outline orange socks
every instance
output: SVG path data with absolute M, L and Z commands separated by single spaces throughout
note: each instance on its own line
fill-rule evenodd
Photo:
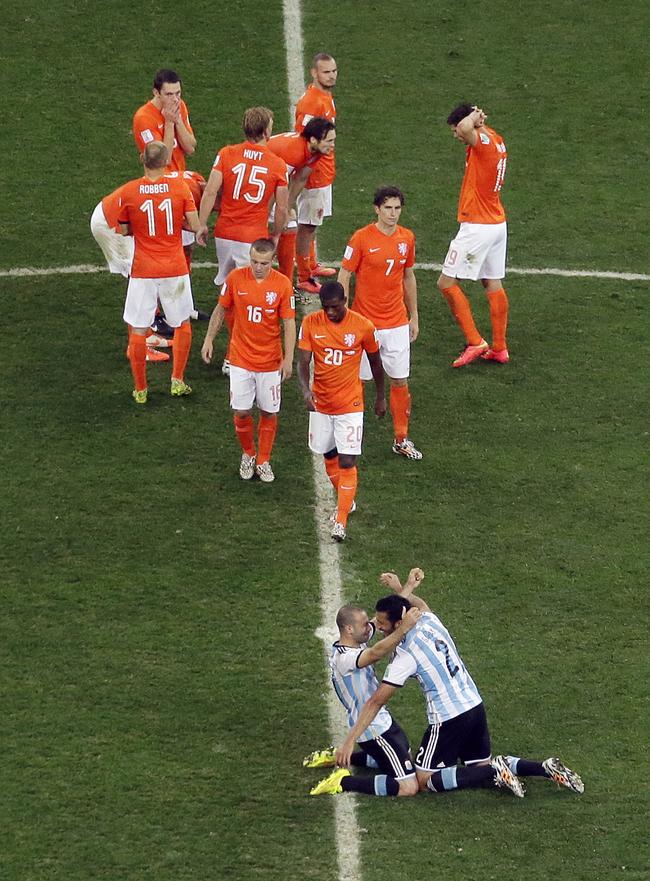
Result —
M 356 466 L 351 468 L 341 468 L 339 473 L 338 488 L 337 522 L 346 527 L 349 513 L 357 492 L 358 474 Z
M 395 440 L 399 442 L 403 441 L 408 435 L 408 430 L 410 413 L 411 401 L 408 385 L 400 386 L 391 385 L 390 390 L 390 409 L 393 422 Z
M 184 379 L 184 373 L 189 356 L 192 339 L 192 331 L 190 321 L 188 320 L 175 329 L 173 340 L 173 355 L 172 378 L 182 380 Z
M 248 456 L 256 456 L 256 451 L 254 439 L 254 428 L 252 415 L 241 417 L 234 414 L 234 420 L 235 430 L 242 449 Z
M 492 351 L 499 352 L 507 349 L 506 338 L 506 333 L 508 317 L 508 299 L 505 290 L 502 288 L 498 290 L 487 294 L 490 310 L 490 315 L 492 327 Z
M 136 390 L 141 391 L 147 389 L 146 368 L 146 336 L 141 334 L 130 333 L 130 338 L 128 350 L 130 364 Z
M 297 254 L 296 257 L 296 261 L 298 269 L 298 282 L 306 282 L 311 276 L 311 270 L 310 257 Z
M 449 305 L 451 310 L 465 337 L 467 344 L 472 345 L 479 345 L 482 338 L 474 322 L 469 301 L 459 285 L 453 285 L 441 291 Z
M 258 426 L 258 452 L 257 463 L 259 466 L 270 459 L 277 429 L 278 421 L 277 415 L 272 415 L 260 415 Z
M 293 283 L 294 267 L 296 256 L 296 231 L 284 231 L 280 236 L 276 252 L 279 265 L 279 271 L 284 275 Z
M 338 490 L 339 472 L 339 462 L 338 455 L 331 458 L 324 458 L 325 470 L 335 490 Z
M 318 265 L 318 261 L 316 253 L 316 241 L 314 237 L 311 243 L 309 256 L 310 266 L 310 276 Z

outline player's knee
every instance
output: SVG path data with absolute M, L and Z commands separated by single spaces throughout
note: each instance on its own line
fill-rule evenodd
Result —
M 423 774 L 418 773 L 417 778 L 417 784 L 419 792 L 427 791 L 428 787 L 428 782 L 432 774 L 421 773 Z
M 450 278 L 443 274 L 441 274 L 437 280 L 437 284 L 438 290 L 442 293 L 444 293 L 446 289 L 452 286 L 454 280 Z
M 418 782 L 415 777 L 399 781 L 399 787 L 398 796 L 401 797 L 414 796 L 418 794 L 419 790 Z

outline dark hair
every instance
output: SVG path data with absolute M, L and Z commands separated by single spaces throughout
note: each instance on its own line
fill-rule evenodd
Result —
M 378 600 L 375 606 L 375 611 L 385 613 L 393 624 L 401 621 L 404 612 L 408 611 L 412 605 L 408 599 L 396 594 L 392 594 Z
M 376 207 L 381 207 L 386 200 L 390 198 L 398 198 L 402 207 L 405 203 L 405 198 L 403 193 L 399 188 L 392 186 L 385 186 L 378 189 L 374 194 L 373 203 Z
M 473 112 L 475 105 L 467 103 L 463 103 L 454 108 L 449 115 L 446 121 L 448 125 L 458 125 L 459 122 Z
M 323 283 L 321 286 L 319 294 L 321 302 L 322 304 L 324 300 L 332 300 L 336 299 L 345 300 L 345 292 L 343 287 L 337 280 L 331 280 Z
M 312 136 L 319 141 L 324 139 L 329 132 L 335 129 L 335 123 L 323 117 L 313 117 L 308 121 L 300 135 L 308 141 Z
M 154 76 L 153 87 L 156 91 L 160 91 L 164 83 L 182 83 L 181 79 L 175 71 L 171 69 L 159 69 Z
M 263 238 L 259 238 L 252 243 L 250 247 L 252 252 L 253 249 L 261 253 L 273 253 L 275 249 L 274 243 L 272 239 L 265 237 L 261 237 Z

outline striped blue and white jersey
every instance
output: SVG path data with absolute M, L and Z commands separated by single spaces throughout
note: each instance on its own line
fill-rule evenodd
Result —
M 359 647 L 347 647 L 334 642 L 330 655 L 329 662 L 332 684 L 335 692 L 348 714 L 348 721 L 350 728 L 354 725 L 361 709 L 378 688 L 378 683 L 372 664 L 362 668 L 357 667 L 358 658 L 367 646 L 365 644 Z M 383 734 L 391 727 L 392 717 L 386 708 L 382 707 L 372 723 L 358 738 L 358 742 L 376 739 Z
M 425 697 L 428 721 L 432 724 L 450 720 L 482 703 L 481 696 L 472 678 L 466 669 L 450 634 L 437 616 L 431 612 L 426 612 L 421 617 L 415 627 L 408 632 L 398 647 L 385 672 L 383 682 L 401 688 L 412 675 L 417 679 Z

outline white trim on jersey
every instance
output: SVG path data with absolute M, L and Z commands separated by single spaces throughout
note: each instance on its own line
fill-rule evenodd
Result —
M 334 643 L 329 660 L 332 684 L 335 692 L 347 713 L 350 728 L 354 725 L 364 704 L 374 694 L 378 687 L 378 683 L 372 664 L 362 668 L 357 667 L 357 660 L 366 647 L 365 645 L 355 648 Z M 376 740 L 392 726 L 392 718 L 388 710 L 383 707 L 368 728 L 359 736 L 358 741 Z
M 396 651 L 395 656 L 386 669 L 383 681 L 394 686 L 402 686 L 410 676 L 416 676 L 425 697 L 428 720 L 431 724 L 449 720 L 477 706 L 482 700 L 474 681 L 466 669 L 450 634 L 435 614 L 428 612 L 423 614 L 414 628 L 408 632 Z

